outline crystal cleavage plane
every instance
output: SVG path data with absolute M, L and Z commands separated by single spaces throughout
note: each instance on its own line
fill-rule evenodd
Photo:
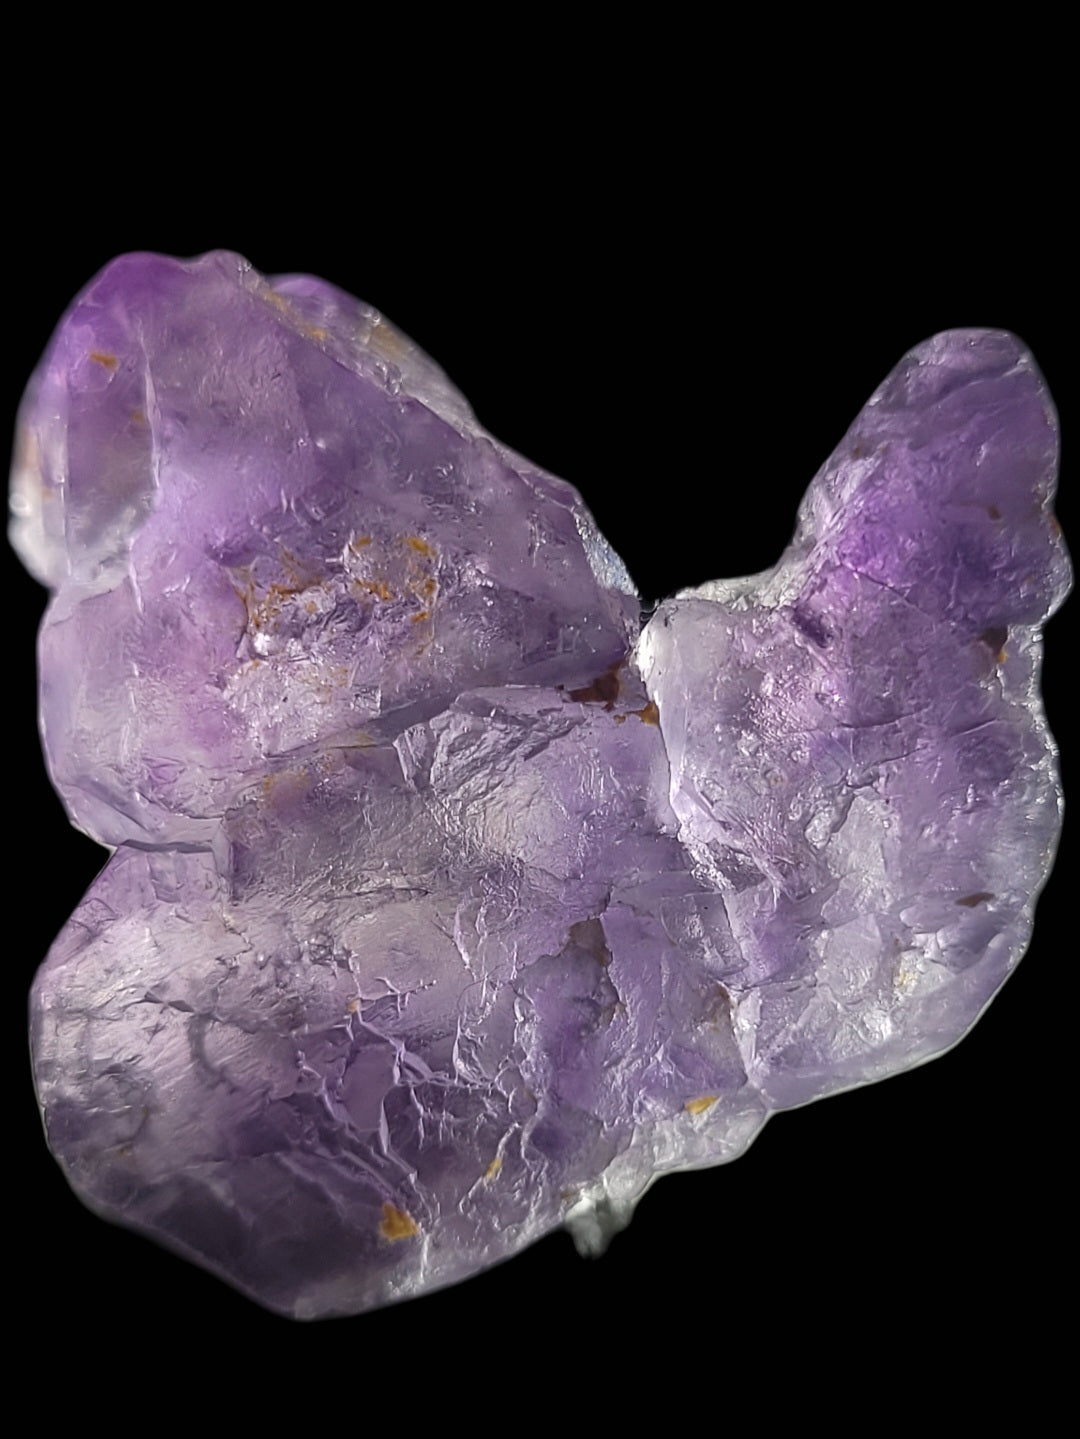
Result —
M 1066 594 L 1070 567 L 1051 512 L 1057 460 L 1056 417 L 1045 385 L 1023 344 L 999 330 L 951 330 L 916 347 L 876 391 L 806 493 L 791 546 L 771 572 L 678 593 L 643 621 L 636 589 L 574 490 L 487 436 L 443 372 L 376 312 L 319 279 L 261 277 L 239 256 L 219 251 L 189 263 L 146 253 L 117 258 L 64 316 L 23 402 L 13 478 L 13 543 L 32 573 L 54 591 L 40 635 L 41 716 L 49 768 L 73 822 L 114 851 L 38 972 L 32 998 L 33 1065 L 50 1148 L 85 1202 L 202 1264 L 269 1308 L 301 1319 L 353 1313 L 460 1280 L 566 1224 L 584 1250 L 600 1248 L 658 1173 L 736 1158 L 772 1112 L 897 1072 L 943 1051 L 969 1028 L 1023 953 L 1061 824 L 1055 752 L 1037 696 L 1041 626 Z

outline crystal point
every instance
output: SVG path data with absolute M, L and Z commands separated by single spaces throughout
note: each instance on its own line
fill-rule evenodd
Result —
M 658 1173 L 736 1158 L 772 1112 L 899 1071 L 943 1051 L 967 1030 L 1022 955 L 1061 823 L 1056 757 L 1037 694 L 1041 625 L 1063 599 L 1071 575 L 1052 514 L 1058 431 L 1047 389 L 1023 344 L 1003 331 L 953 330 L 917 346 L 882 384 L 808 489 L 792 543 L 772 571 L 683 591 L 648 614 L 575 490 L 489 437 L 441 370 L 373 310 L 318 279 L 263 277 L 222 251 L 192 262 L 128 254 L 99 274 L 66 314 L 26 394 L 13 479 L 13 542 L 30 570 L 55 591 L 41 634 L 42 722 L 51 773 L 74 822 L 116 850 L 51 950 L 32 992 L 33 1059 L 49 1144 L 77 1192 L 99 1211 L 165 1242 L 277 1311 L 303 1318 L 352 1313 L 464 1278 L 565 1224 L 585 1251 L 600 1247 Z

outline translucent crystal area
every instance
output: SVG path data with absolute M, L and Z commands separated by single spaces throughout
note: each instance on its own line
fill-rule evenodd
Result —
M 34 1070 L 50 1145 L 76 1191 L 97 1210 L 173 1246 L 273 1309 L 302 1318 L 355 1312 L 466 1277 L 565 1223 L 583 1249 L 598 1249 L 659 1172 L 737 1157 L 773 1111 L 899 1071 L 943 1051 L 968 1029 L 1024 951 L 1061 822 L 1055 753 L 1039 704 L 1040 627 L 1068 589 L 1069 565 L 1051 513 L 1057 450 L 1055 411 L 1031 356 L 1013 335 L 984 329 L 945 332 L 911 351 L 876 392 L 807 491 L 792 543 L 773 571 L 680 593 L 648 614 L 575 490 L 488 437 L 444 374 L 376 312 L 320 280 L 263 277 L 224 251 L 191 262 L 134 254 L 111 263 L 68 311 L 26 393 L 13 478 L 13 541 L 30 570 L 54 591 L 40 640 L 43 733 L 51 773 L 74 822 L 115 851 L 41 967 L 32 998 Z

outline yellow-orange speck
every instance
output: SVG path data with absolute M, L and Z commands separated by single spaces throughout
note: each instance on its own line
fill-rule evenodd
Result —
M 714 1105 L 718 1101 L 718 1096 L 712 1095 L 707 1095 L 686 1101 L 684 1107 L 686 1111 L 692 1115 L 697 1115 L 706 1111 Z
M 89 358 L 110 371 L 115 371 L 118 365 L 118 360 L 115 354 L 101 351 L 95 350 L 90 352 Z
M 383 1202 L 381 1209 L 382 1216 L 379 1225 L 379 1230 L 382 1236 L 392 1242 L 412 1237 L 419 1233 L 419 1228 L 410 1215 L 388 1202 Z
M 393 593 L 389 586 L 381 580 L 365 579 L 360 579 L 353 582 L 354 590 L 372 595 L 376 598 L 385 602 L 392 600 Z
M 503 1162 L 501 1156 L 496 1156 L 490 1163 L 485 1172 L 485 1179 L 490 1180 L 495 1178 L 501 1169 Z
M 406 543 L 416 552 L 428 558 L 434 558 L 436 553 L 433 547 L 418 535 L 406 536 Z

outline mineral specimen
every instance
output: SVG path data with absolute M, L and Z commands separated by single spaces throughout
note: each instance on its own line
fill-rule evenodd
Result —
M 75 1189 L 97 1209 L 180 1250 L 273 1309 L 300 1317 L 350 1313 L 462 1278 L 566 1223 L 584 1249 L 599 1248 L 659 1172 L 735 1158 L 773 1111 L 895 1072 L 944 1050 L 969 1027 L 1023 952 L 1060 823 L 1054 749 L 1038 701 L 1039 627 L 1064 596 L 1070 573 L 1050 510 L 1056 463 L 1056 418 L 1032 358 L 1011 334 L 975 329 L 942 334 L 912 351 L 877 391 L 808 490 L 791 547 L 771 572 L 681 593 L 643 618 L 635 589 L 574 490 L 491 439 L 438 368 L 372 310 L 314 278 L 263 279 L 234 254 L 184 262 L 146 254 L 117 259 L 74 302 L 31 383 L 22 413 L 13 492 L 15 547 L 54 595 L 41 633 L 42 721 L 51 772 L 74 822 L 116 851 L 50 952 L 33 990 L 33 1062 L 50 1145 Z

